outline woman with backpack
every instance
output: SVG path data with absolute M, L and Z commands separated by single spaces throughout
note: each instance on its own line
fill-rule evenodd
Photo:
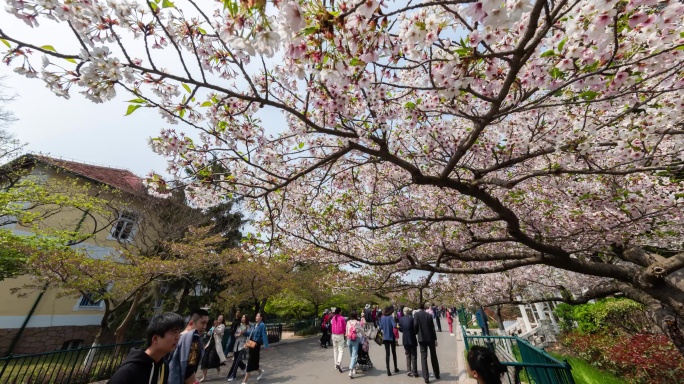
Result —
M 356 372 L 356 365 L 358 356 L 358 352 L 361 340 L 363 327 L 362 328 L 358 319 L 357 311 L 352 310 L 349 316 L 349 320 L 347 321 L 345 334 L 346 336 L 350 354 L 349 376 L 352 380 Z

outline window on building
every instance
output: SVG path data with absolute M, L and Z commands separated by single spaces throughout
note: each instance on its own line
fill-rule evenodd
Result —
M 84 340 L 82 339 L 73 339 L 64 342 L 61 348 L 61 350 L 68 350 L 77 349 L 81 347 L 82 347 Z
M 99 308 L 101 306 L 102 300 L 100 300 L 94 301 L 93 296 L 95 295 L 91 294 L 87 294 L 89 295 L 82 296 L 80 300 L 79 299 L 78 307 L 83 308 L 88 308 L 95 307 Z
M 112 227 L 111 235 L 114 239 L 122 241 L 130 241 L 133 237 L 135 233 L 136 226 L 139 218 L 138 214 L 132 211 L 124 210 L 119 216 L 119 217 Z

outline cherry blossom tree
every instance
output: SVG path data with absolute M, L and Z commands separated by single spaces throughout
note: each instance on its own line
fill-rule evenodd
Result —
M 318 248 L 317 260 L 364 265 L 399 274 L 412 270 L 473 276 L 499 292 L 508 280 L 481 274 L 503 273 L 561 281 L 575 301 L 619 293 L 645 304 L 663 330 L 684 353 L 681 319 L 684 315 L 684 265 L 682 199 L 684 76 L 683 3 L 672 0 L 447 0 L 398 2 L 373 0 L 303 1 L 226 0 L 200 3 L 194 0 L 110 1 L 8 0 L 9 11 L 33 27 L 56 20 L 73 33 L 75 48 L 58 51 L 0 29 L 0 39 L 8 47 L 3 60 L 21 74 L 42 79 L 58 96 L 68 97 L 75 89 L 96 103 L 111 100 L 119 91 L 133 94 L 127 114 L 141 107 L 157 109 L 169 123 L 194 127 L 193 135 L 168 127 L 149 143 L 154 151 L 168 157 L 168 170 L 197 205 L 213 205 L 227 198 L 244 198 L 260 215 L 257 225 L 264 232 L 262 250 Z M 171 186 L 158 174 L 150 174 L 149 184 L 161 195 Z M 265 122 L 275 114 L 283 121 L 277 128 Z

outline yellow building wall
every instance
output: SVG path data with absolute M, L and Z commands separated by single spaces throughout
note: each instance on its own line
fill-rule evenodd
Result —
M 132 196 L 123 192 L 110 192 L 86 180 L 62 171 L 58 171 L 53 168 L 37 165 L 29 176 L 39 179 L 52 180 L 64 183 L 75 182 L 80 186 L 92 186 L 91 193 L 108 202 L 113 208 L 111 214 L 105 215 L 90 211 L 86 216 L 81 210 L 74 208 L 61 208 L 57 214 L 47 217 L 40 223 L 40 227 L 69 231 L 73 231 L 80 227 L 80 232 L 88 234 L 95 232 L 94 236 L 84 242 L 107 247 L 119 248 L 123 245 L 111 237 L 112 224 L 116 222 L 117 217 L 115 213 L 114 208 L 120 210 L 131 210 L 142 214 L 141 220 L 155 220 L 146 212 L 144 199 Z M 140 240 L 142 236 L 134 236 L 132 245 L 138 247 L 146 246 Z M 33 228 L 17 225 L 15 228 L 30 232 Z M 147 233 L 145 237 L 155 239 L 154 233 Z
M 2 303 L 0 306 L 0 316 L 26 316 L 29 312 L 39 294 L 39 290 L 25 290 L 26 295 L 19 298 L 19 295 L 10 293 L 12 289 L 21 287 L 27 284 L 35 285 L 31 276 L 25 275 L 20 277 L 0 281 L 0 299 Z M 34 316 L 85 315 L 102 315 L 103 310 L 93 309 L 85 309 L 81 308 L 76 311 L 74 309 L 80 299 L 80 296 L 65 296 L 59 297 L 60 291 L 53 288 L 46 291 L 43 295 L 39 303 L 34 312 Z M 0 328 L 2 328 L 1 319 L 0 320 Z
M 80 225 L 81 233 L 91 233 L 97 230 L 94 236 L 83 242 L 98 247 L 104 252 L 104 248 L 109 248 L 108 253 L 115 253 L 116 249 L 122 248 L 122 244 L 111 237 L 112 225 L 116 223 L 116 214 L 105 216 L 92 212 L 83 219 L 85 213 L 75 208 L 61 208 L 58 213 L 46 218 L 39 224 L 39 228 L 48 228 L 73 231 Z M 23 297 L 12 294 L 11 290 L 33 282 L 31 276 L 22 276 L 0 281 L 0 328 L 8 328 L 8 323 L 15 323 L 17 319 L 3 321 L 3 317 L 27 316 L 39 292 L 32 292 Z M 59 297 L 59 289 L 48 289 L 44 294 L 33 316 L 87 316 L 92 320 L 97 314 L 101 317 L 103 310 L 83 308 L 76 308 L 80 297 L 69 296 L 65 297 Z M 141 220 L 156 220 L 145 211 L 144 198 L 133 197 L 124 193 L 113 193 L 104 191 L 98 187 L 92 187 L 93 193 L 99 193 L 99 197 L 111 202 L 115 206 L 135 211 L 142 214 Z M 58 180 L 64 182 L 71 182 L 75 181 L 81 186 L 93 184 L 88 181 L 68 173 L 40 165 L 36 165 L 29 176 L 37 180 Z M 143 233 L 138 232 L 133 238 L 133 243 L 124 245 L 142 248 L 146 245 L 141 242 Z M 12 226 L 15 231 L 28 232 L 33 232 L 34 228 L 17 224 Z M 154 233 L 146 233 L 144 237 L 149 241 L 157 238 Z M 44 318 L 43 323 L 48 320 Z

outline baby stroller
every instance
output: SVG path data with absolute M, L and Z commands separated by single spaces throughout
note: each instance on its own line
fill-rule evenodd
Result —
M 371 329 L 365 333 L 361 341 L 358 352 L 357 363 L 357 367 L 361 369 L 361 371 L 366 371 L 373 367 L 373 365 L 369 355 L 369 351 L 370 345 L 369 341 L 371 338 L 371 333 L 377 333 L 377 330 Z

